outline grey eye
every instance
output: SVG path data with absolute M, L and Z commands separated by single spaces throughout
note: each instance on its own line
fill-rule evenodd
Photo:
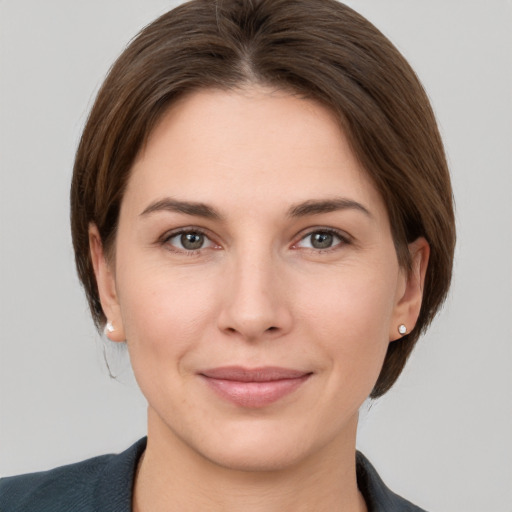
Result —
M 312 249 L 323 250 L 332 248 L 336 246 L 347 242 L 342 236 L 330 231 L 323 231 L 319 230 L 319 231 L 312 232 L 307 235 L 298 242 L 297 247 Z
M 318 249 L 324 249 L 332 247 L 335 238 L 332 233 L 324 232 L 318 232 L 310 235 L 311 243 L 310 241 L 312 247 Z
M 168 237 L 165 241 L 166 243 L 182 252 L 194 251 L 203 249 L 214 246 L 213 242 L 204 234 L 198 231 L 183 231 Z
M 203 247 L 205 241 L 205 237 L 203 234 L 195 232 L 190 232 L 188 233 L 183 233 L 179 235 L 180 243 L 183 248 L 187 250 L 195 250 L 199 249 Z

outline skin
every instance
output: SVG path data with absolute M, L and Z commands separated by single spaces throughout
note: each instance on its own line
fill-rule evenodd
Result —
M 412 270 L 408 275 L 398 264 L 385 205 L 367 174 L 355 158 L 339 125 L 327 109 L 313 101 L 256 86 L 237 91 L 204 90 L 191 94 L 172 106 L 156 127 L 133 167 L 121 208 L 114 258 L 106 259 L 95 225 L 90 228 L 91 251 L 103 308 L 116 330 L 108 335 L 114 341 L 127 342 L 134 373 L 148 402 L 148 446 L 137 476 L 134 492 L 134 510 L 288 511 L 367 510 L 357 487 L 354 458 L 358 410 L 377 380 L 389 342 L 399 338 L 397 327 L 402 323 L 412 330 L 418 316 L 429 249 L 423 238 L 411 243 Z M 198 374 L 203 369 L 233 365 L 249 368 L 276 366 L 310 372 L 309 378 L 293 392 L 266 407 L 244 408 L 219 397 Z M 167 199 L 201 203 L 216 211 L 219 218 L 159 208 L 157 202 Z M 304 210 L 297 216 L 297 205 L 344 199 L 344 207 L 329 211 Z M 205 234 L 200 250 L 192 251 L 182 245 L 180 230 Z M 314 244 L 314 234 L 330 246 L 323 249 Z

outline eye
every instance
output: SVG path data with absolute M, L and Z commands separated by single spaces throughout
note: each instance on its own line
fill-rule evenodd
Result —
M 327 250 L 344 243 L 348 243 L 347 239 L 341 235 L 331 230 L 316 230 L 318 231 L 311 232 L 301 239 L 295 246 L 296 247 L 320 250 Z
M 213 247 L 215 245 L 203 232 L 192 230 L 187 231 L 181 231 L 181 232 L 172 234 L 165 239 L 165 243 L 170 245 L 178 250 L 187 252 L 196 251 L 209 247 Z

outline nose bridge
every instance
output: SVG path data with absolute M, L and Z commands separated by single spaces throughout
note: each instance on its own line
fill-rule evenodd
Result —
M 259 337 L 286 331 L 290 325 L 291 318 L 286 303 L 283 278 L 279 274 L 278 259 L 269 248 L 249 246 L 236 252 L 232 259 L 228 274 L 224 305 L 220 317 L 221 329 L 237 333 L 247 339 L 255 339 Z

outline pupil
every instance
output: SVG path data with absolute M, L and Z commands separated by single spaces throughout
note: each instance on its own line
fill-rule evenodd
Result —
M 204 242 L 204 235 L 197 233 L 187 233 L 181 235 L 181 243 L 184 248 L 190 250 L 195 250 L 201 248 Z
M 328 248 L 332 246 L 333 239 L 333 235 L 329 233 L 315 233 L 312 237 L 312 245 L 314 248 L 323 249 Z

